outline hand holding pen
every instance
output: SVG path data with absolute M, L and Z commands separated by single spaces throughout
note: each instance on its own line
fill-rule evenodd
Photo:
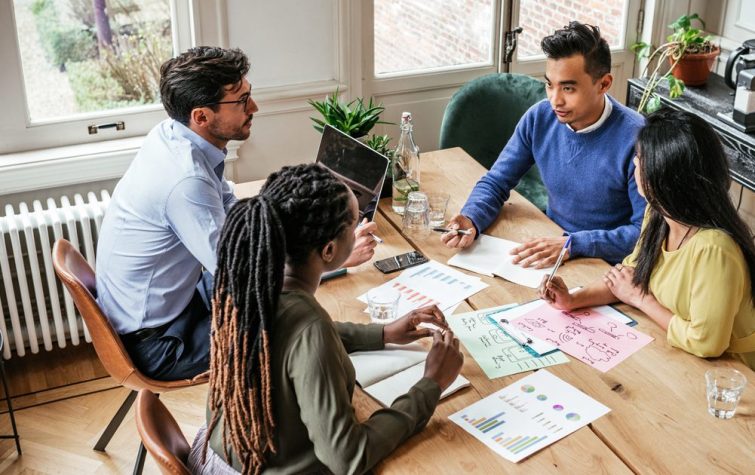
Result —
M 441 235 L 441 242 L 451 248 L 466 248 L 474 242 L 477 230 L 471 220 L 467 217 L 459 214 L 453 217 L 449 222 L 447 228 L 438 228 L 449 230 Z

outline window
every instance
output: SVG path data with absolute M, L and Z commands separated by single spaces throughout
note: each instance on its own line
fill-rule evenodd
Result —
M 190 10 L 195 0 L 10 0 L 0 2 L 0 64 L 4 64 L 0 71 L 0 103 L 4 104 L 5 114 L 0 117 L 0 154 L 144 135 L 160 120 L 166 116 L 159 99 L 159 67 L 166 59 L 192 46 L 196 12 Z M 97 130 L 93 135 L 91 125 L 123 123 L 124 127 Z
M 570 0 L 520 0 L 519 19 L 518 26 L 522 26 L 523 32 L 518 36 L 517 56 L 519 60 L 543 56 L 540 44 L 542 38 L 567 25 L 570 21 L 575 20 L 600 27 L 602 36 L 607 40 L 612 49 L 624 47 L 624 29 L 628 1 L 624 0 L 606 0 L 599 2 L 581 2 Z
M 25 93 L 30 123 L 36 123 L 84 114 L 159 103 L 159 66 L 173 54 L 170 8 L 168 0 L 111 0 L 106 4 L 105 0 L 14 0 L 17 35 L 23 73 Z
M 492 65 L 495 6 L 493 0 L 374 0 L 374 69 L 376 77 L 461 68 L 477 65 Z

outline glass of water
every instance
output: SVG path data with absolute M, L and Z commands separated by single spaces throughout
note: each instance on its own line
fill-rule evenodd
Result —
M 431 227 L 441 227 L 445 225 L 445 221 L 446 211 L 450 196 L 448 193 L 438 192 L 430 192 L 432 193 L 427 193 L 429 209 L 429 223 Z
M 398 305 L 400 298 L 400 293 L 395 290 L 387 288 L 377 288 L 370 291 L 366 294 L 371 321 L 374 323 L 385 324 L 390 323 L 397 318 L 398 309 Z
M 428 198 L 426 194 L 422 192 L 411 192 L 408 196 L 404 213 L 402 229 L 407 236 L 422 237 L 428 235 L 430 231 L 429 222 L 429 207 Z
M 721 419 L 729 419 L 733 417 L 737 406 L 747 382 L 745 376 L 740 372 L 734 369 L 726 368 L 716 368 L 707 371 L 705 374 L 708 411 L 711 415 Z

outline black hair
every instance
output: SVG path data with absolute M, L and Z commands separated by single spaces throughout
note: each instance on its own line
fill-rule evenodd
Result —
M 562 59 L 578 54 L 584 56 L 585 71 L 596 81 L 609 72 L 611 67 L 611 57 L 610 48 L 605 39 L 601 36 L 599 27 L 585 24 L 575 21 L 571 21 L 568 26 L 558 30 L 553 34 L 542 39 L 541 48 L 548 59 Z
M 224 425 L 223 443 L 226 461 L 231 448 L 242 465 L 244 474 L 261 473 L 267 456 L 276 451 L 275 426 L 271 388 L 270 335 L 283 283 L 285 261 L 299 264 L 304 263 L 311 252 L 319 250 L 346 231 L 355 219 L 350 208 L 351 190 L 327 169 L 317 164 L 306 164 L 283 168 L 270 175 L 258 196 L 241 200 L 229 211 L 219 239 L 217 266 L 214 282 L 210 367 L 211 371 L 209 405 L 213 414 L 207 431 L 211 434 L 222 414 Z
M 216 111 L 219 106 L 211 104 L 221 101 L 226 91 L 227 86 L 240 83 L 249 70 L 248 57 L 240 49 L 225 49 L 217 47 L 202 46 L 193 48 L 178 56 L 170 59 L 161 66 L 160 90 L 162 103 L 170 117 L 188 126 L 191 112 L 194 108 L 206 105 Z
M 755 299 L 755 247 L 752 234 L 744 221 L 740 218 L 728 192 L 730 184 L 729 167 L 722 145 L 712 127 L 703 119 L 691 113 L 666 109 L 662 109 L 647 117 L 647 123 L 639 132 L 637 143 L 641 184 L 650 208 L 648 221 L 640 239 L 640 245 L 633 283 L 640 286 L 646 294 L 649 290 L 650 278 L 669 230 L 665 216 L 686 226 L 693 226 L 702 229 L 718 229 L 728 234 L 740 247 L 747 265 L 751 279 L 750 297 Z

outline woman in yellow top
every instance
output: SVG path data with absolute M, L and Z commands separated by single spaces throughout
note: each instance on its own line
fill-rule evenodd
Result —
M 640 194 L 646 198 L 648 204 L 640 238 L 632 254 L 607 272 L 601 280 L 570 295 L 562 279 L 555 277 L 548 285 L 544 281 L 539 294 L 556 308 L 567 310 L 622 301 L 641 310 L 666 331 L 669 344 L 700 357 L 716 357 L 727 351 L 738 355 L 748 366 L 755 369 L 755 310 L 753 306 L 755 287 L 751 277 L 755 272 L 755 247 L 749 228 L 738 215 L 728 193 L 730 182 L 728 164 L 722 146 L 712 128 L 697 116 L 680 111 L 662 110 L 649 116 L 637 139 L 634 174 Z

